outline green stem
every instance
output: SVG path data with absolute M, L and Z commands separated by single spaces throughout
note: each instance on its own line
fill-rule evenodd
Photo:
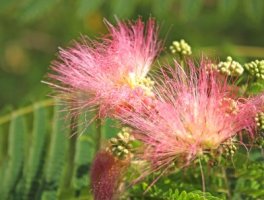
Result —
M 95 140 L 96 144 L 95 149 L 97 153 L 98 149 L 99 151 L 101 147 L 102 133 L 102 121 L 101 119 L 97 119 L 96 122 L 96 131 Z
M 229 187 L 228 179 L 225 168 L 223 167 L 221 167 L 221 168 L 223 175 L 226 186 L 227 193 L 228 197 L 228 199 L 231 199 L 231 195 Z
M 184 63 L 184 56 L 180 54 L 179 56 L 180 58 L 180 66 L 186 75 L 188 73 L 188 69 L 186 67 Z M 183 77 L 183 82 L 186 86 L 187 85 L 187 81 L 185 77 Z
M 201 173 L 202 181 L 202 187 L 204 194 L 205 192 L 205 177 L 204 176 L 202 164 L 200 158 L 199 159 L 199 164 Z
M 256 78 L 254 77 L 255 78 L 251 77 L 248 79 L 248 83 L 246 84 L 246 88 L 244 94 L 248 96 L 249 94 L 249 88 L 251 88 L 252 83 L 256 82 Z
M 76 143 L 78 135 L 77 131 L 77 127 L 78 119 L 79 118 L 73 117 L 70 122 L 70 137 L 68 153 L 68 158 L 67 175 L 65 179 L 65 186 L 66 188 L 70 187 L 71 181 L 72 175 L 73 177 L 74 167 L 74 158 L 76 150 Z
M 23 108 L 19 109 L 15 111 L 16 113 L 16 115 L 23 115 L 28 114 L 33 112 L 35 103 L 31 105 L 27 106 Z M 54 103 L 53 99 L 46 99 L 48 100 L 41 101 L 36 104 L 40 107 L 48 107 L 54 105 Z M 8 122 L 12 119 L 12 113 L 10 113 L 1 117 L 0 118 L 0 125 Z
M 180 64 L 183 69 L 184 70 L 185 70 L 184 61 L 184 56 L 182 55 L 180 55 Z

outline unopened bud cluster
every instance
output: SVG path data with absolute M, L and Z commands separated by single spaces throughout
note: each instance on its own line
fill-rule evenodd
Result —
M 264 147 L 264 136 L 263 135 L 259 135 L 256 139 L 256 141 L 255 141 L 258 146 L 259 147 L 263 149 Z
M 247 71 L 253 76 L 260 79 L 264 80 L 264 60 L 258 61 L 260 60 L 256 60 L 249 63 L 246 63 L 244 66 Z
M 131 155 L 132 143 L 131 143 L 134 139 L 132 135 L 131 137 L 131 129 L 127 127 L 124 127 L 117 135 L 116 137 L 110 139 L 110 146 L 107 150 L 111 152 L 113 155 L 122 160 L 127 158 L 127 157 Z
M 232 57 L 228 56 L 225 62 L 221 61 L 217 66 L 217 70 L 221 73 L 225 75 L 232 76 L 239 76 L 243 74 L 244 70 L 244 69 L 241 64 L 236 61 L 233 60 Z
M 233 157 L 235 153 L 237 150 L 237 148 L 235 144 L 231 142 L 229 143 L 223 144 L 222 149 L 223 147 L 223 156 L 227 158 Z
M 257 136 L 255 141 L 257 145 L 261 148 L 264 148 L 264 112 L 261 112 L 257 114 L 255 118 L 256 124 L 259 132 Z
M 191 55 L 192 53 L 191 47 L 188 43 L 184 42 L 186 41 L 182 39 L 179 41 L 174 41 L 170 47 L 170 49 L 173 54 L 179 54 L 181 57 L 185 55 Z
M 207 163 L 211 166 L 215 166 L 221 163 L 223 164 L 228 162 L 229 159 L 233 157 L 237 150 L 237 147 L 234 142 L 235 142 L 235 139 L 233 138 L 228 140 L 217 148 L 218 149 L 212 149 L 208 151 L 203 152 L 200 157 L 201 160 Z
M 264 112 L 261 112 L 257 114 L 255 118 L 256 123 L 259 130 L 264 131 Z

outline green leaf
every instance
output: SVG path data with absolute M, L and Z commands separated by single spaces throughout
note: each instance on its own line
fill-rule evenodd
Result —
M 40 178 L 43 171 L 43 167 L 45 154 L 45 146 L 47 142 L 47 112 L 45 108 L 41 107 L 37 104 L 35 104 L 34 107 L 34 115 L 32 139 L 32 143 L 30 147 L 29 156 L 29 158 L 24 171 L 24 182 L 23 195 L 24 199 L 35 199 L 36 197 L 36 193 L 40 185 Z
M 77 139 L 75 155 L 74 160 L 74 171 L 72 179 L 72 185 L 75 190 L 75 194 L 77 198 L 78 197 L 84 188 L 88 188 L 89 180 L 89 175 L 88 177 L 90 167 L 95 151 L 95 147 L 92 138 L 95 133 L 95 124 L 93 123 L 87 128 L 85 124 L 86 119 L 84 114 L 80 116 L 79 121 L 78 133 L 82 133 L 79 135 Z
M 4 133 L 1 127 L 0 128 L 0 180 L 3 180 L 6 168 L 7 168 L 7 160 L 6 162 L 7 158 L 5 154 L 7 152 L 5 151 L 6 145 L 7 140 L 6 139 L 7 135 L 5 134 Z M 3 181 L 0 181 L 0 191 L 1 193 L 1 188 L 3 188 L 3 183 L 4 185 Z
M 260 82 L 255 82 L 250 84 L 247 90 L 247 92 L 248 94 L 255 95 L 260 93 L 264 91 L 264 81 L 258 81 Z
M 106 119 L 105 120 L 103 124 L 103 135 L 105 139 L 109 139 L 115 136 L 116 136 L 119 131 L 120 126 L 118 122 L 118 121 L 108 118 Z
M 63 109 L 62 106 L 55 106 L 54 110 L 53 127 L 51 138 L 51 142 L 50 146 L 49 153 L 45 168 L 44 185 L 44 189 L 43 193 L 41 197 L 42 200 L 48 200 L 57 199 L 59 193 L 59 189 L 61 181 L 63 177 L 63 171 L 65 170 L 66 156 L 69 140 L 69 126 L 70 128 L 69 120 L 65 120 L 65 113 L 61 111 Z
M 248 154 L 247 156 L 245 152 L 241 153 L 243 152 L 239 152 L 237 153 L 236 153 L 233 159 L 234 161 L 234 166 L 237 168 L 241 168 L 242 166 L 247 164 L 249 160 L 247 159 L 249 159 Z
M 9 132 L 8 154 L 8 160 L 6 166 L 5 173 L 3 179 L 1 180 L 4 184 L 3 185 L 0 189 L 0 199 L 7 199 L 15 190 L 17 184 L 21 177 L 23 168 L 23 164 L 25 148 L 25 136 L 27 132 L 24 117 L 20 115 L 18 115 L 14 112 L 11 120 Z
M 181 193 L 179 197 L 179 200 L 185 200 L 187 198 L 187 194 L 186 191 L 185 191 L 181 192 Z
M 5 156 L 4 153 L 5 141 L 5 137 L 6 137 L 3 132 L 1 126 L 0 129 L 0 167 L 3 162 Z
M 4 161 L 3 161 L 0 166 L 0 180 L 4 180 L 5 175 L 7 170 L 8 162 Z M 6 186 L 4 186 L 5 184 L 5 182 L 1 181 L 0 184 L 0 198 L 3 194 L 3 190 L 4 190 Z
M 263 161 L 261 162 L 257 162 L 251 163 L 248 165 L 244 165 L 240 168 L 237 171 L 237 180 L 235 184 L 235 188 L 234 192 L 235 196 L 236 199 L 240 199 L 242 197 L 245 199 L 262 199 L 264 198 L 264 194 L 263 190 L 264 186 L 264 175 L 263 170 L 264 172 L 264 166 Z

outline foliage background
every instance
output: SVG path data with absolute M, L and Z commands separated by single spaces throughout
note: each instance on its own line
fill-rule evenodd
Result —
M 264 33 L 264 2 L 260 0 L 145 0 L 113 0 L 109 1 L 101 0 L 23 0 L 19 1 L 11 0 L 0 0 L 0 7 L 0 92 L 0 108 L 10 105 L 14 106 L 21 105 L 43 98 L 47 93 L 47 87 L 40 83 L 47 71 L 50 63 L 55 57 L 58 47 L 66 47 L 73 39 L 77 39 L 82 34 L 87 35 L 92 38 L 97 37 L 107 32 L 102 19 L 106 19 L 115 24 L 114 16 L 123 19 L 135 19 L 139 16 L 146 20 L 149 16 L 155 17 L 160 25 L 161 38 L 165 38 L 165 42 L 167 46 L 174 40 L 183 38 L 192 45 L 198 54 L 203 50 L 218 59 L 222 56 L 233 54 L 240 59 L 245 59 L 251 57 L 263 57 Z M 255 48 L 245 48 L 244 46 Z
M 185 39 L 193 48 L 195 56 L 209 55 L 218 60 L 229 55 L 242 62 L 257 58 L 264 59 L 264 11 L 264 0 L 132 0 L 113 0 L 109 1 L 103 0 L 16 0 L 0 0 L 0 114 L 6 118 L 0 117 L 0 122 L 6 119 L 12 119 L 11 123 L 4 124 L 1 128 L 6 134 L 0 134 L 0 170 L 4 165 L 4 154 L 10 151 L 19 152 L 19 149 L 9 149 L 10 143 L 22 140 L 23 136 L 13 137 L 17 131 L 16 127 L 24 127 L 22 131 L 26 131 L 23 120 L 14 115 L 7 115 L 13 110 L 47 98 L 47 94 L 50 92 L 48 87 L 40 82 L 45 78 L 51 60 L 55 59 L 58 47 L 65 47 L 82 34 L 95 38 L 107 32 L 103 20 L 106 19 L 112 23 L 116 23 L 115 16 L 121 19 L 135 19 L 139 16 L 146 20 L 150 16 L 156 18 L 160 27 L 160 38 L 164 38 L 165 47 L 163 52 L 168 52 L 167 48 L 173 40 Z M 34 117 L 34 123 L 28 123 L 28 130 L 34 130 L 30 135 L 24 138 L 26 144 L 38 145 L 49 148 L 45 154 L 48 160 L 56 159 L 56 155 L 61 157 L 63 153 L 51 147 L 59 141 L 64 141 L 65 148 L 70 153 L 71 144 L 60 138 L 53 138 L 51 133 L 60 132 L 57 128 L 61 126 L 58 115 L 51 108 L 45 111 L 41 110 L 43 104 L 37 104 L 22 110 L 32 114 L 27 117 L 27 122 L 31 122 Z M 249 185 L 252 190 L 247 193 L 253 192 L 249 199 L 257 196 L 263 185 L 262 181 L 263 163 L 259 168 L 255 167 L 250 173 L 252 180 L 247 179 L 248 167 L 242 167 L 238 172 L 242 177 L 237 186 L 229 186 L 235 191 L 243 190 Z M 48 124 L 36 132 L 45 132 L 44 129 L 49 132 L 48 138 L 49 144 L 44 143 L 45 139 L 38 138 L 35 143 L 27 137 L 33 136 L 44 118 L 49 118 L 44 122 Z M 184 185 L 174 184 L 174 188 L 194 190 L 198 189 L 191 180 L 195 179 L 200 180 L 198 172 L 193 173 L 193 177 L 185 177 Z M 51 181 L 58 170 L 53 171 L 54 167 L 46 165 L 45 168 L 51 171 L 46 171 L 43 179 Z M 81 146 L 90 145 L 92 138 L 83 138 L 79 144 L 79 156 L 85 155 Z M 162 187 L 153 188 L 152 195 L 168 194 L 162 191 Z M 144 193 L 144 183 L 134 189 L 131 193 Z M 219 179 L 213 180 L 212 185 L 225 185 L 225 180 Z M 114 134 L 106 125 L 103 132 L 107 132 L 106 137 L 110 137 Z M 160 185 L 166 185 L 170 179 L 160 180 Z M 53 157 L 49 157 L 49 152 L 57 152 Z M 252 159 L 259 159 L 258 152 Z M 85 162 L 91 161 L 91 157 L 88 156 Z M 66 186 L 70 182 L 66 176 Z M 57 121 L 51 120 L 54 112 L 54 117 Z M 14 159 L 16 164 L 22 161 Z M 65 155 L 70 160 L 72 155 Z M 75 160 L 74 162 L 83 162 L 83 160 Z M 237 199 L 244 197 L 238 195 Z M 175 179 L 181 179 L 176 175 Z M 77 181 L 76 184 L 83 185 Z M 32 157 L 37 156 L 36 152 Z M 200 186 L 200 181 L 196 184 Z M 21 191 L 18 186 L 17 191 Z M 87 130 L 92 132 L 95 130 Z

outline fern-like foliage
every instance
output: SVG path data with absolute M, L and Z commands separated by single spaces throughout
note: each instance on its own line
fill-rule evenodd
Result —
M 261 162 L 255 162 L 248 165 L 243 166 L 241 169 L 238 169 L 237 174 L 238 179 L 237 179 L 235 188 L 234 193 L 234 199 L 264 199 L 264 160 L 259 161 Z
M 41 196 L 41 200 L 54 200 L 58 198 L 59 194 L 59 189 L 62 179 L 63 171 L 65 170 L 66 158 L 66 154 L 68 146 L 69 141 L 68 136 L 69 138 L 69 121 L 64 119 L 64 116 L 62 112 L 60 112 L 61 108 L 57 106 L 54 111 L 53 127 L 53 131 L 51 137 L 50 149 L 49 152 L 45 167 L 45 174 L 43 186 L 43 192 Z
M 30 147 L 29 152 L 29 156 L 28 161 L 25 165 L 25 168 L 23 176 L 23 188 L 22 195 L 23 199 L 27 200 L 28 199 L 33 199 L 37 198 L 37 193 L 41 183 L 41 175 L 43 171 L 44 161 L 45 156 L 46 152 L 45 146 L 47 143 L 46 136 L 47 138 L 47 113 L 46 109 L 41 107 L 36 104 L 34 106 L 34 116 L 32 138 Z
M 98 124 L 92 123 L 88 128 L 83 115 L 78 120 L 80 126 L 76 129 L 77 139 L 72 142 L 70 132 L 71 122 L 65 119 L 65 113 L 61 112 L 61 107 L 57 106 L 53 107 L 53 112 L 43 104 L 35 104 L 28 113 L 16 112 L 10 116 L 10 121 L 1 126 L 0 139 L 1 148 L 0 159 L 0 200 L 19 199 L 25 200 L 80 199 L 91 199 L 91 191 L 89 185 L 89 170 L 95 151 L 97 141 L 95 135 Z M 129 188 L 119 195 L 120 199 L 129 199 L 138 200 L 142 199 L 157 200 L 173 199 L 182 200 L 210 200 L 230 199 L 234 200 L 247 199 L 263 199 L 264 175 L 263 155 L 259 152 L 259 146 L 246 153 L 241 147 L 231 160 L 218 160 L 219 165 L 212 165 L 208 159 L 201 160 L 202 170 L 205 176 L 202 178 L 201 168 L 197 162 L 194 162 L 192 166 L 184 169 L 178 169 L 172 168 L 161 177 L 157 181 L 152 187 L 149 187 L 159 174 L 158 172 L 145 178 L 144 183 L 139 183 Z M 102 125 L 102 132 L 104 137 L 108 139 L 118 133 L 118 125 L 115 121 L 106 120 Z M 131 181 L 136 177 L 132 168 L 124 179 L 124 185 L 129 185 Z M 203 180 L 206 192 L 202 192 Z M 32 131 L 27 129 L 27 127 L 32 127 Z M 66 183 L 70 180 L 70 184 Z
M 203 192 L 198 190 L 196 191 L 189 192 L 185 191 L 181 191 L 181 193 L 178 189 L 174 189 L 168 188 L 170 189 L 164 189 L 160 187 L 155 186 L 155 185 L 148 190 L 145 194 L 143 193 L 145 192 L 142 193 L 142 188 L 143 190 L 143 191 L 147 189 L 148 185 L 146 183 L 142 183 L 140 189 L 139 188 L 134 191 L 130 194 L 130 198 L 136 200 L 146 199 L 153 200 L 201 200 L 222 200 L 222 198 L 219 198 L 212 195 L 208 192 Z M 139 191 L 141 192 L 140 194 Z
M 81 134 L 77 139 L 76 149 L 74 161 L 74 173 L 72 179 L 72 185 L 74 189 L 75 196 L 78 197 L 83 189 L 88 188 L 89 182 L 88 172 L 93 158 L 95 147 L 93 141 L 91 137 L 92 136 L 95 129 L 94 125 L 92 125 L 84 132 L 86 133 Z M 85 128 L 83 123 L 84 117 L 86 116 L 82 115 L 79 120 L 81 125 L 78 128 L 80 129 L 77 131 L 82 132 Z
M 15 113 L 13 113 L 11 124 L 10 123 L 9 137 L 8 152 L 7 159 L 6 163 L 3 164 L 5 167 L 1 169 L 2 171 L 2 176 L 0 192 L 0 199 L 7 199 L 12 197 L 16 190 L 16 187 L 18 187 L 18 183 L 22 176 L 23 167 L 23 163 L 25 158 L 25 136 L 27 132 L 25 123 L 24 118 L 23 116 L 20 116 Z

